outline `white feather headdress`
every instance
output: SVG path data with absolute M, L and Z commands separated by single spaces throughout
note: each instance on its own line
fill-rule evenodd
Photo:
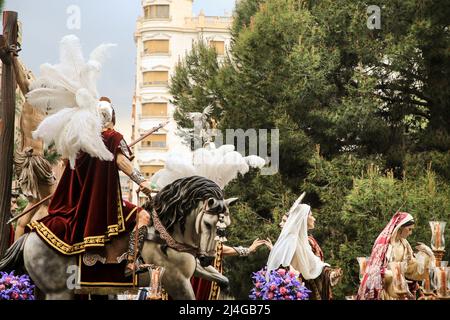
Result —
M 160 170 L 152 177 L 151 182 L 159 189 L 160 189 L 178 179 L 196 175 L 205 177 L 215 182 L 222 190 L 231 181 L 237 177 L 238 173 L 243 174 L 247 173 L 251 167 L 262 168 L 265 164 L 265 160 L 258 156 L 252 155 L 245 157 L 235 151 L 234 145 L 223 145 L 218 148 L 215 147 L 214 143 L 208 143 L 207 146 L 198 149 L 193 152 L 175 153 L 169 153 L 166 159 L 165 168 Z
M 104 161 L 113 161 L 113 156 L 105 146 L 101 137 L 102 127 L 101 118 L 97 109 L 98 102 L 97 83 L 103 61 L 106 56 L 108 49 L 116 45 L 110 44 L 102 44 L 91 53 L 87 63 L 83 56 L 80 41 L 75 35 L 69 35 L 62 38 L 60 45 L 60 64 L 53 65 L 46 63 L 40 67 L 41 74 L 39 78 L 31 84 L 30 91 L 26 96 L 28 102 L 48 115 L 33 133 L 33 139 L 43 139 L 45 143 L 50 144 L 54 142 L 57 150 L 63 157 L 69 159 L 71 168 L 74 168 L 77 155 L 81 150 Z

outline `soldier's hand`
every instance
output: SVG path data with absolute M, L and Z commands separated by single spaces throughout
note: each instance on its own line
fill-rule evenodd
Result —
M 256 249 L 262 245 L 263 245 L 265 244 L 265 240 L 261 240 L 258 238 L 256 239 L 255 239 L 251 246 L 249 248 L 250 253 L 252 253 L 257 250 Z
M 151 197 L 152 190 L 150 184 L 151 183 L 147 180 L 146 180 L 140 184 L 139 187 L 140 187 L 139 190 L 149 197 Z

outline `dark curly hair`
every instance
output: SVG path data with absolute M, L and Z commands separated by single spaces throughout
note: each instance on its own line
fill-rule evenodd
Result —
M 150 206 L 149 202 L 144 209 L 149 210 L 154 208 L 162 223 L 169 232 L 172 231 L 175 223 L 180 222 L 181 230 L 184 234 L 186 216 L 197 207 L 200 201 L 205 201 L 211 198 L 216 199 L 209 204 L 210 211 L 220 213 L 226 210 L 226 206 L 224 202 L 224 193 L 216 183 L 206 178 L 198 176 L 191 176 L 191 177 L 179 179 L 163 188 L 154 198 Z

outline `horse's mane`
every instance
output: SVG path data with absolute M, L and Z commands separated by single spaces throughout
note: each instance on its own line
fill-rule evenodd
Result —
M 186 216 L 195 209 L 200 201 L 205 201 L 210 198 L 213 198 L 220 201 L 224 199 L 223 191 L 220 188 L 216 183 L 206 178 L 199 176 L 193 176 L 176 180 L 162 189 L 154 198 L 153 203 L 153 207 L 158 215 L 161 222 L 169 232 L 173 230 L 174 224 L 178 221 L 180 224 L 181 230 L 184 234 Z M 220 210 L 224 208 L 216 208 Z

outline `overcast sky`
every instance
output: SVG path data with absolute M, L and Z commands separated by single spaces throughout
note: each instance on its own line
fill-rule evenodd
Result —
M 3 10 L 18 11 L 19 19 L 23 24 L 23 33 L 22 50 L 19 55 L 27 67 L 32 70 L 35 75 L 39 75 L 39 66 L 43 63 L 48 62 L 53 64 L 58 62 L 59 41 L 66 34 L 76 34 L 81 40 L 85 56 L 100 43 L 115 43 L 119 46 L 112 49 L 110 59 L 105 63 L 100 81 L 98 86 L 100 95 L 110 96 L 115 104 L 118 116 L 118 123 L 117 128 L 130 142 L 131 122 L 131 106 L 134 89 L 136 47 L 133 38 L 137 17 L 142 15 L 141 0 L 6 0 Z M 231 15 L 236 0 L 194 0 L 193 13 L 197 16 L 202 8 L 206 15 Z M 67 21 L 70 15 L 66 12 L 71 5 L 79 6 L 81 14 L 81 24 L 79 30 L 70 30 L 67 26 Z

